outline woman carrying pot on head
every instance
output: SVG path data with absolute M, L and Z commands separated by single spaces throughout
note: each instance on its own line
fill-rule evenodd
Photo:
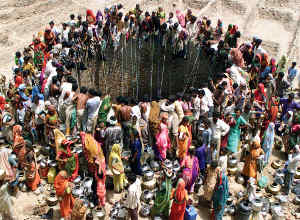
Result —
M 114 188 L 115 192 L 119 193 L 120 192 L 124 189 L 126 182 L 126 176 L 125 176 L 123 163 L 121 157 L 121 149 L 119 144 L 114 144 L 112 147 L 112 149 L 109 158 L 109 167 L 113 175 L 113 180 Z
M 195 150 L 194 146 L 191 146 L 188 151 L 189 153 L 189 154 L 185 156 L 184 160 L 182 162 L 182 167 L 184 167 L 183 173 L 182 174 L 182 178 L 183 178 L 185 182 L 186 188 L 188 191 L 190 193 L 194 191 L 194 185 L 197 178 L 199 174 L 199 164 L 198 159 L 195 155 Z
M 170 216 L 169 215 L 169 220 L 183 220 L 184 218 L 185 211 L 187 200 L 188 202 L 188 193 L 186 189 L 185 188 L 185 183 L 183 179 L 179 179 L 175 190 L 174 188 L 171 194 L 171 199 L 173 199 Z

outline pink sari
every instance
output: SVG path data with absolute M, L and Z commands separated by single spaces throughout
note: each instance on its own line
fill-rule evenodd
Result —
M 185 167 L 182 174 L 182 178 L 183 178 L 185 182 L 186 188 L 190 193 L 191 191 L 192 193 L 194 184 L 198 176 L 199 172 L 199 165 L 198 158 L 194 156 L 190 157 L 191 156 L 185 156 L 183 163 L 182 161 L 182 166 Z
M 169 133 L 167 125 L 163 123 L 160 123 L 160 131 L 156 136 L 156 143 L 158 150 L 160 154 L 163 159 L 166 159 L 166 154 L 168 148 L 169 150 L 171 146 L 171 142 L 168 133 Z

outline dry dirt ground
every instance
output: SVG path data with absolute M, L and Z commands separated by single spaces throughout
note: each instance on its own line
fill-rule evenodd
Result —
M 219 17 L 223 20 L 225 29 L 228 24 L 237 24 L 243 36 L 242 41 L 250 39 L 255 35 L 264 40 L 263 47 L 268 50 L 273 57 L 278 58 L 283 54 L 287 55 L 290 62 L 294 60 L 299 60 L 300 44 L 299 34 L 300 20 L 300 0 L 200 0 L 160 1 L 132 0 L 128 1 L 124 0 L 59 0 L 0 0 L 0 46 L 1 50 L 0 57 L 0 73 L 5 75 L 10 78 L 12 76 L 11 69 L 13 65 L 14 53 L 18 50 L 22 51 L 24 47 L 30 43 L 33 35 L 44 29 L 46 25 L 50 20 L 54 20 L 58 24 L 64 21 L 67 21 L 71 13 L 84 15 L 86 9 L 89 8 L 95 11 L 116 3 L 122 3 L 126 10 L 134 7 L 136 3 L 140 3 L 142 8 L 146 8 L 150 11 L 160 5 L 168 11 L 174 11 L 178 9 L 184 10 L 191 7 L 196 15 L 205 15 L 211 18 L 214 26 Z M 33 208 L 39 199 L 44 200 L 44 194 L 36 195 L 32 193 L 20 193 L 14 198 L 16 211 L 19 220 L 28 219 L 40 219 L 31 215 Z M 243 189 L 241 185 L 235 183 L 234 178 L 230 178 L 230 191 L 237 192 Z M 208 210 L 202 208 L 197 210 L 199 215 L 197 219 L 205 220 L 209 219 L 208 214 Z M 118 199 L 120 195 L 108 193 L 108 199 L 114 201 Z M 271 178 L 274 171 L 269 167 L 265 173 Z M 56 208 L 55 219 L 58 219 L 58 208 Z M 276 154 L 271 160 L 282 156 Z M 176 4 L 175 9 L 172 5 L 172 2 Z M 224 217 L 225 220 L 232 219 L 228 217 Z M 110 204 L 105 208 L 109 210 Z M 197 202 L 197 196 L 193 199 Z

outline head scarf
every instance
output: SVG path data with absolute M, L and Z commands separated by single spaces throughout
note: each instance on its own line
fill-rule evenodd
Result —
M 175 195 L 176 200 L 179 202 L 184 200 L 186 195 L 185 184 L 184 180 L 181 177 L 178 181 L 176 190 Z
M 96 18 L 92 10 L 88 9 L 86 12 L 86 19 L 90 24 L 94 24 L 96 20 Z

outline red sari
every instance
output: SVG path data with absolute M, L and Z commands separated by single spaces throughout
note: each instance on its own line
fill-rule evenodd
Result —
M 188 197 L 187 191 L 185 189 L 185 183 L 183 179 L 179 179 L 176 190 L 175 189 L 172 193 L 172 195 L 174 199 L 172 204 L 171 211 L 169 218 L 169 220 L 184 220 L 184 216 L 186 207 L 186 204 Z
M 60 207 L 61 217 L 65 217 L 63 218 L 70 216 L 71 213 L 73 208 L 75 199 L 73 197 L 71 193 L 67 193 L 66 190 L 69 184 L 69 182 L 67 178 L 67 175 L 65 171 L 60 171 L 58 175 L 55 178 L 54 185 L 54 189 L 55 187 L 57 197 L 59 197 L 61 198 L 60 203 Z

